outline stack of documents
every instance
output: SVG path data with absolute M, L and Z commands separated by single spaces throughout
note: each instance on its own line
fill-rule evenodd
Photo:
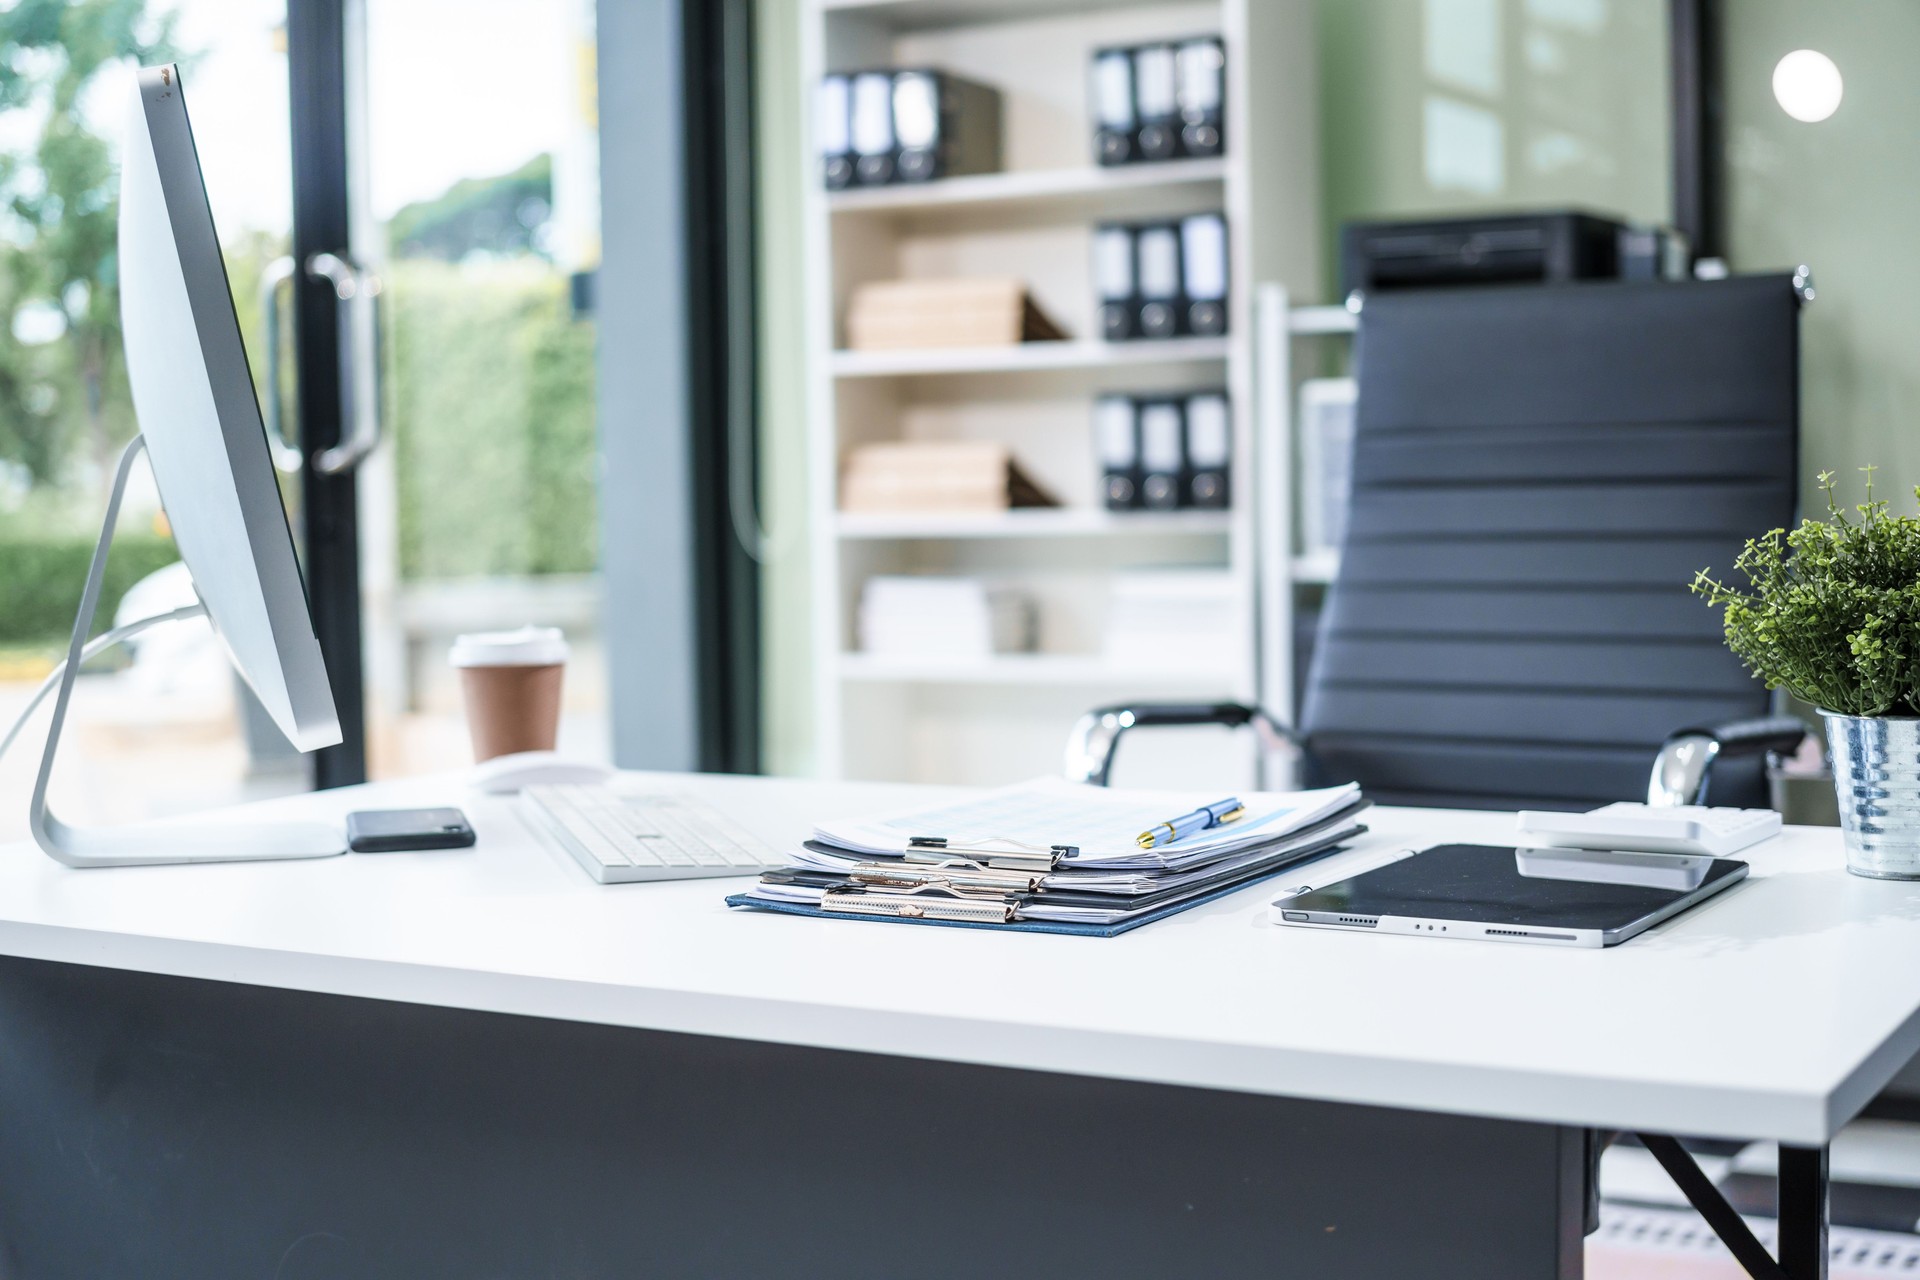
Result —
M 879 575 L 868 579 L 860 592 L 860 649 L 883 657 L 983 662 L 997 653 L 1018 653 L 1034 647 L 1033 601 L 1021 593 L 972 578 Z
M 1016 507 L 1051 506 L 1059 504 L 1020 468 L 1007 446 L 994 441 L 899 441 L 865 444 L 852 450 L 842 479 L 840 501 L 842 510 L 859 513 L 997 512 Z
M 1128 570 L 1112 574 L 1105 648 L 1108 658 L 1117 665 L 1134 669 L 1232 667 L 1235 638 L 1245 634 L 1241 593 L 1231 574 L 1222 570 Z
M 816 916 L 846 916 L 1108 936 L 1159 919 L 1333 850 L 1365 830 L 1355 817 L 1367 805 L 1356 785 L 1301 792 L 1249 794 L 1241 817 L 1157 847 L 1141 848 L 1140 833 L 1217 800 L 1196 793 L 1116 790 L 1045 778 L 961 801 L 873 817 L 823 823 L 786 868 L 765 874 L 755 888 L 727 899 L 729 905 Z
M 955 278 L 870 282 L 854 289 L 848 310 L 846 328 L 849 348 L 857 350 L 1001 345 L 1065 339 L 1066 333 L 1036 305 L 1022 281 L 1011 278 Z

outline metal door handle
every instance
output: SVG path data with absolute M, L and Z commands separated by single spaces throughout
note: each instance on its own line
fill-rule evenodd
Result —
M 271 261 L 263 271 L 257 292 L 265 329 L 263 416 L 269 450 L 275 467 L 283 473 L 294 474 L 300 470 L 302 458 L 299 448 L 287 439 L 283 422 L 280 357 L 281 349 L 280 291 L 295 275 L 295 262 L 290 256 Z
M 383 288 L 380 277 L 340 254 L 320 253 L 307 259 L 308 278 L 330 282 L 339 305 L 340 398 L 342 425 L 339 443 L 316 454 L 312 464 L 321 474 L 338 475 L 352 470 L 376 448 L 381 438 L 380 409 L 377 383 L 378 339 L 377 299 Z

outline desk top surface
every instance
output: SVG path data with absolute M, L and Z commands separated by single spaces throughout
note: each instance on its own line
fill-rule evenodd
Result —
M 721 903 L 739 879 L 601 886 L 523 827 L 511 800 L 482 797 L 444 777 L 295 797 L 232 814 L 337 818 L 350 809 L 455 803 L 465 808 L 481 838 L 475 850 L 287 862 L 73 871 L 20 844 L 0 850 L 0 954 L 435 1005 L 1031 1069 L 1561 1123 L 1815 1143 L 1829 1139 L 1920 1046 L 1920 885 L 1847 876 L 1838 831 L 1800 827 L 1740 855 L 1754 865 L 1749 881 L 1621 947 L 1593 950 L 1293 929 L 1270 925 L 1266 906 L 1284 885 L 1327 883 L 1410 848 L 1446 840 L 1511 843 L 1512 815 L 1375 808 L 1370 833 L 1347 852 L 1114 939 L 806 919 L 732 910 Z M 805 837 L 814 820 L 938 797 L 940 789 L 716 777 L 678 779 L 783 848 Z

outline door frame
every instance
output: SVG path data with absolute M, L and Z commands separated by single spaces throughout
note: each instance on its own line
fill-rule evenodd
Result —
M 1717 0 L 1668 0 L 1669 19 L 1671 214 L 1673 225 L 1687 237 L 1691 260 L 1725 256 L 1723 117 L 1721 15 Z
M 337 296 L 331 284 L 309 271 L 296 269 L 291 278 L 299 450 L 305 462 L 299 472 L 301 542 L 309 606 L 338 712 L 343 741 L 312 754 L 312 785 L 318 789 L 366 781 L 365 710 L 357 481 L 353 469 L 326 475 L 311 463 L 321 451 L 341 445 L 345 403 Z M 300 265 L 325 252 L 346 258 L 350 241 L 347 0 L 286 0 L 292 167 L 292 259 Z
M 614 760 L 624 768 L 752 772 L 760 765 L 759 527 L 755 506 L 757 429 L 753 241 L 751 0 L 597 0 L 602 205 L 620 215 L 602 220 L 602 260 L 595 283 L 601 498 L 601 566 Z

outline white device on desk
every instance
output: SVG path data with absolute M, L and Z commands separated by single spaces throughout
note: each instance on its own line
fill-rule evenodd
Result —
M 787 859 L 725 817 L 715 806 L 683 792 L 627 790 L 615 785 L 531 785 L 522 792 L 522 810 L 535 833 L 564 849 L 596 880 L 603 884 L 754 875 L 783 866 Z
M 1283 925 L 1440 938 L 1532 943 L 1595 948 L 1617 945 L 1732 886 L 1748 875 L 1747 863 L 1703 856 L 1587 850 L 1549 851 L 1465 844 L 1441 844 L 1321 888 L 1305 888 L 1271 903 L 1270 920 Z
M 49 856 L 75 867 L 319 857 L 343 853 L 344 828 L 325 823 L 171 823 L 109 829 L 72 828 L 49 812 L 47 787 L 78 670 L 85 659 L 160 622 L 206 616 L 236 668 L 276 726 L 303 753 L 338 744 L 342 734 L 235 313 L 175 64 L 139 71 L 124 139 L 118 234 L 118 269 L 127 374 L 140 432 L 121 454 L 65 662 L 50 675 L 0 744 L 4 752 L 48 692 L 58 692 L 31 803 L 30 826 L 36 842 Z M 191 574 L 198 603 L 118 627 L 88 643 L 114 527 L 133 465 L 146 451 L 174 539 Z M 372 441 L 356 436 L 308 463 L 333 473 L 350 470 Z
M 1783 821 L 1778 811 L 1689 806 L 1659 807 L 1625 802 L 1612 804 L 1582 814 L 1522 810 L 1518 816 L 1520 836 L 1527 843 L 1557 847 L 1726 856 L 1780 833 Z
M 473 768 L 473 782 L 477 789 L 488 794 L 511 794 L 535 785 L 587 785 L 604 783 L 613 777 L 614 771 L 606 765 L 567 757 L 552 751 L 528 751 L 499 756 L 481 762 Z

